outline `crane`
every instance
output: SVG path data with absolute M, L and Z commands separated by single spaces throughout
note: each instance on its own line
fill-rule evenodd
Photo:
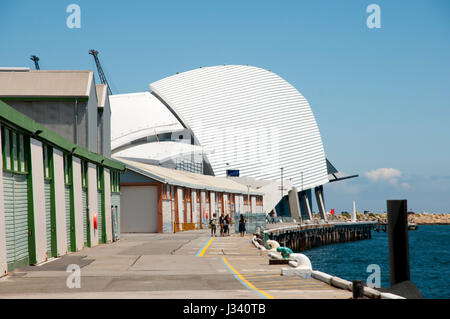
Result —
M 33 55 L 29 58 L 34 62 L 35 66 L 36 71 L 37 70 L 40 70 L 40 67 L 38 61 L 39 61 L 39 57 L 35 56 L 37 55 Z
M 107 81 L 106 77 L 101 66 L 98 56 L 98 51 L 93 49 L 89 49 L 89 54 L 93 56 L 98 72 L 99 77 L 102 84 L 106 84 L 107 86 L 108 91 L 109 95 L 112 95 L 112 92 L 110 86 Z

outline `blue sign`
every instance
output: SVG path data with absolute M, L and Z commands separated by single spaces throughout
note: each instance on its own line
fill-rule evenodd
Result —
M 239 177 L 239 170 L 226 170 L 226 173 L 227 177 Z

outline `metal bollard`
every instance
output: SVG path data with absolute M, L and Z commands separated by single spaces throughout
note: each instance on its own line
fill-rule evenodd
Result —
M 389 257 L 390 265 L 390 282 L 391 286 L 401 282 L 410 280 L 409 244 L 408 239 L 407 212 L 407 200 L 387 200 L 388 224 Z

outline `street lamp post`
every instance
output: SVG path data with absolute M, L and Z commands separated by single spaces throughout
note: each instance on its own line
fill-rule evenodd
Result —
M 280 188 L 281 194 L 281 198 L 283 198 L 283 189 L 284 191 L 283 186 L 283 170 L 284 168 L 282 167 L 280 168 L 281 172 L 281 190 Z
M 250 200 L 249 193 L 250 185 L 247 185 L 248 191 L 248 209 L 247 210 L 249 216 L 250 213 Z

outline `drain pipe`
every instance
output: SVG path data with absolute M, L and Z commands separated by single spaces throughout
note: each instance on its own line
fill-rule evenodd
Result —
M 74 130 L 74 144 L 78 144 L 78 132 L 77 128 L 78 120 L 78 98 L 75 98 L 75 113 Z

